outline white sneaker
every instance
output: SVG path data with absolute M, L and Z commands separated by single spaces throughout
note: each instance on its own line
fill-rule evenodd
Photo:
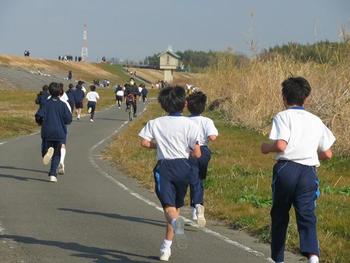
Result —
M 92 109 L 90 106 L 88 109 L 88 113 L 91 113 Z
M 57 182 L 57 177 L 55 176 L 51 176 L 50 174 L 49 179 L 49 181 L 52 182 Z
M 175 236 L 175 240 L 178 248 L 181 249 L 186 249 L 187 247 L 187 242 L 186 237 L 184 231 L 184 229 L 185 223 L 183 218 L 179 216 L 176 220 L 175 231 L 174 229 Z
M 48 165 L 50 162 L 54 153 L 54 149 L 53 147 L 49 147 L 46 153 L 43 158 L 43 163 L 44 165 Z
M 90 119 L 90 122 L 94 122 L 94 120 L 92 119 Z
M 62 163 L 60 163 L 58 169 L 58 174 L 63 175 L 65 174 L 64 164 Z
M 196 204 L 197 218 L 197 224 L 201 227 L 205 227 L 206 223 L 206 220 L 204 216 L 204 210 L 205 210 L 204 206 L 203 206 L 199 204 L 197 206 Z
M 195 207 L 192 207 L 192 219 L 193 221 L 197 221 L 198 217 L 197 219 L 197 212 Z
M 170 248 L 168 249 L 161 249 L 160 252 L 160 258 L 159 256 L 160 261 L 169 261 L 169 259 L 171 255 L 171 250 Z
M 309 258 L 308 263 L 319 263 L 319 257 L 317 255 L 313 255 Z

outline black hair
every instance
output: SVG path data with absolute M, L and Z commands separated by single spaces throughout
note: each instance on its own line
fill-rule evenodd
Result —
M 91 85 L 90 88 L 91 91 L 95 91 L 96 90 L 96 86 L 95 85 Z
M 187 100 L 187 107 L 191 114 L 194 115 L 199 115 L 203 112 L 204 112 L 207 99 L 207 97 L 204 93 L 200 91 L 196 91 L 188 96 L 186 100 Z
M 60 96 L 64 94 L 64 84 L 62 83 L 57 84 L 59 85 L 60 91 Z
M 42 87 L 42 91 L 47 91 L 49 87 L 47 86 L 49 85 L 45 85 Z
M 71 82 L 68 87 L 69 89 L 73 89 L 74 87 L 74 86 Z
M 290 77 L 282 82 L 282 94 L 288 105 L 297 105 L 302 106 L 304 103 L 305 99 L 309 96 L 311 91 L 311 87 L 309 83 L 305 78 L 301 77 Z
M 49 85 L 49 92 L 52 97 L 58 97 L 60 94 L 61 88 L 59 84 L 55 82 L 51 82 Z
M 163 109 L 164 110 L 169 113 L 173 113 L 182 112 L 185 105 L 186 99 L 186 92 L 184 88 L 180 86 L 168 86 L 170 87 L 163 88 L 160 92 L 158 97 L 158 101 Z

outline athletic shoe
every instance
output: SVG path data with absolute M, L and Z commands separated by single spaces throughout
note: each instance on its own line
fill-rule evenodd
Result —
M 65 174 L 64 164 L 60 163 L 58 169 L 58 174 L 63 175 Z
M 48 165 L 49 164 L 54 153 L 54 149 L 53 147 L 49 147 L 46 153 L 43 158 L 43 163 L 44 165 Z
M 317 255 L 313 255 L 309 258 L 308 262 L 311 263 L 319 263 L 319 259 Z
M 137 116 L 137 114 L 133 114 L 133 117 L 136 118 Z
M 175 225 L 175 232 L 174 230 L 175 236 L 175 240 L 178 248 L 181 249 L 186 249 L 187 247 L 187 242 L 186 237 L 184 231 L 184 229 L 185 223 L 183 218 L 179 216 L 176 220 Z
M 53 183 L 57 182 L 57 177 L 55 176 L 50 175 L 49 177 L 49 181 L 51 182 L 55 182 Z
M 204 216 L 204 206 L 203 206 L 199 204 L 197 206 L 196 204 L 197 220 L 197 224 L 201 227 L 205 227 L 206 223 L 206 220 Z
M 159 256 L 160 261 L 169 261 L 169 259 L 171 255 L 171 250 L 170 248 L 168 249 L 161 249 L 160 252 L 160 258 Z
M 94 122 L 94 120 L 92 119 L 90 119 L 90 122 Z
M 192 207 L 192 219 L 193 221 L 197 221 L 198 217 L 197 216 L 197 212 L 196 208 Z
M 90 106 L 88 109 L 88 113 L 91 113 L 92 109 Z

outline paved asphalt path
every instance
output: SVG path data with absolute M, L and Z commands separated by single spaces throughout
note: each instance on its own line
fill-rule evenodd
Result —
M 73 122 L 69 129 L 66 164 L 66 174 L 58 177 L 58 183 L 48 183 L 47 168 L 42 164 L 40 153 L 40 134 L 35 134 L 2 142 L 0 147 L 0 263 L 22 262 L 31 263 L 52 262 L 97 262 L 101 263 L 122 262 L 158 262 L 159 247 L 164 235 L 164 220 L 155 195 L 141 187 L 132 179 L 125 176 L 107 162 L 100 158 L 101 152 L 114 134 L 126 124 L 127 117 L 125 111 L 111 108 L 102 112 L 97 112 L 94 124 L 86 118 Z M 189 247 L 184 251 L 173 245 L 171 262 L 244 262 L 255 263 L 268 262 L 269 248 L 242 234 L 213 223 L 203 230 L 198 229 L 195 225 L 187 225 L 186 230 Z M 287 262 L 299 262 L 297 256 L 289 255 Z

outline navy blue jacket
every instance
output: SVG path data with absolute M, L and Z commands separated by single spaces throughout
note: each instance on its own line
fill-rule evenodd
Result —
M 50 95 L 48 91 L 41 91 L 37 96 L 36 100 L 35 101 L 36 104 L 40 105 L 41 108 L 45 103 L 46 103 L 47 99 Z
M 72 104 L 74 107 L 75 103 L 75 96 L 74 94 L 75 90 L 71 89 L 70 89 L 66 91 L 66 93 L 68 97 L 68 102 L 70 105 L 73 110 Z
M 77 103 L 82 102 L 85 96 L 85 94 L 83 90 L 82 89 L 77 87 L 74 92 L 74 96 L 76 104 Z
M 41 124 L 41 135 L 42 139 L 49 141 L 61 141 L 65 139 L 67 131 L 66 125 L 72 123 L 72 115 L 67 106 L 67 105 L 58 98 L 51 98 L 36 112 L 35 117 L 37 123 Z

